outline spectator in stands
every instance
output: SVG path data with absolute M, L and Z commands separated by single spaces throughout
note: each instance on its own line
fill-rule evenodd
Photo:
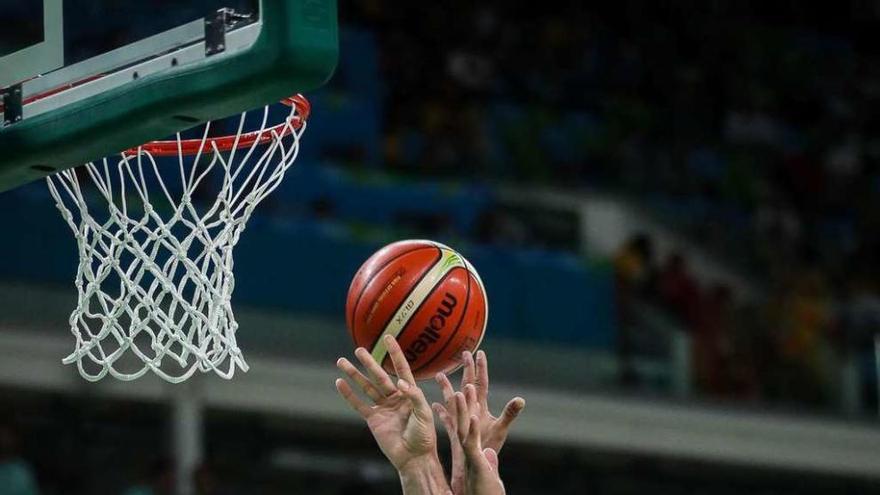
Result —
M 653 255 L 653 242 L 651 238 L 642 232 L 633 236 L 618 252 L 614 258 L 614 265 L 618 286 L 625 291 L 635 293 L 642 293 L 650 289 L 654 278 Z
M 30 466 L 20 455 L 18 449 L 18 436 L 12 426 L 8 424 L 0 424 L 0 495 L 39 495 L 37 482 Z
M 781 356 L 784 361 L 788 388 L 794 399 L 817 402 L 823 399 L 823 386 L 826 356 L 822 345 L 827 343 L 826 338 L 831 320 L 830 305 L 827 284 L 822 273 L 817 270 L 805 270 L 795 277 L 790 291 L 784 300 L 780 318 L 781 341 L 780 346 Z
M 633 364 L 634 338 L 632 325 L 633 313 L 633 305 L 643 296 L 650 293 L 654 279 L 653 256 L 653 242 L 646 234 L 640 233 L 633 236 L 619 251 L 614 259 L 616 294 L 618 310 L 619 329 L 617 347 L 618 357 L 620 361 L 620 376 L 621 384 L 629 386 L 634 384 L 636 379 Z
M 658 275 L 657 286 L 661 303 L 686 326 L 692 328 L 696 325 L 699 318 L 701 299 L 700 288 L 690 271 L 684 256 L 680 253 L 676 252 L 669 255 L 666 263 Z

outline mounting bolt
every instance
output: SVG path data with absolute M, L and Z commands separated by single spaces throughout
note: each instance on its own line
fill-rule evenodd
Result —
M 251 15 L 241 14 L 230 8 L 220 8 L 205 19 L 205 55 L 209 56 L 221 53 L 226 50 L 226 32 L 244 23 L 249 23 L 252 19 Z

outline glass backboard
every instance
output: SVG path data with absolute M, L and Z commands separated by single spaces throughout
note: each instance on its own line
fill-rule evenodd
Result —
M 0 0 L 0 100 L 0 192 L 150 140 L 159 139 L 194 125 L 247 110 L 316 87 L 328 79 L 335 67 L 338 47 L 336 0 L 154 0 L 135 2 L 108 0 Z

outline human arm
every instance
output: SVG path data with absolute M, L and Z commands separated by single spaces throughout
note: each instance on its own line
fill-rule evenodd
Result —
M 443 423 L 455 447 L 459 449 L 463 474 L 460 484 L 454 485 L 455 489 L 462 490 L 455 494 L 474 495 L 506 495 L 504 485 L 500 477 L 497 452 L 493 448 L 484 447 L 482 442 L 479 421 L 479 404 L 475 387 L 471 384 L 464 386 L 464 394 L 460 391 L 453 394 L 454 414 L 449 414 L 447 408 Z
M 474 388 L 478 407 L 474 412 L 478 419 L 478 426 L 483 447 L 492 450 L 497 466 L 497 454 L 503 446 L 513 423 L 525 406 L 525 400 L 520 397 L 515 397 L 509 401 L 498 418 L 492 415 L 488 405 L 489 383 L 487 355 L 482 351 L 478 351 L 476 358 L 468 351 L 463 354 L 464 367 L 460 391 L 464 391 L 469 384 Z M 431 406 L 437 414 L 449 436 L 451 448 L 451 488 L 456 495 L 464 493 L 465 473 L 465 465 L 463 447 L 457 436 L 457 411 L 454 387 L 445 375 L 438 373 L 435 378 L 441 389 L 445 405 L 435 403 Z
M 359 348 L 354 352 L 369 377 L 344 357 L 339 359 L 337 365 L 370 401 L 365 401 L 354 391 L 348 380 L 342 378 L 336 379 L 336 387 L 339 393 L 346 401 L 366 422 L 380 449 L 398 471 L 405 495 L 430 494 L 446 495 L 449 491 L 437 453 L 436 435 L 432 412 L 422 391 L 417 385 L 410 368 L 396 340 L 386 335 L 385 342 L 398 379 L 396 383 L 366 349 Z

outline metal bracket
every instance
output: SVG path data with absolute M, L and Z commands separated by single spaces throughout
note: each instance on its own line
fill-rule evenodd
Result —
M 225 36 L 227 31 L 251 20 L 251 15 L 237 13 L 234 9 L 228 8 L 222 8 L 205 18 L 205 55 L 209 56 L 221 53 L 226 50 L 226 41 Z
M 0 95 L 3 105 L 3 125 L 4 127 L 15 123 L 21 121 L 23 117 L 23 107 L 22 84 L 17 84 L 3 89 Z

